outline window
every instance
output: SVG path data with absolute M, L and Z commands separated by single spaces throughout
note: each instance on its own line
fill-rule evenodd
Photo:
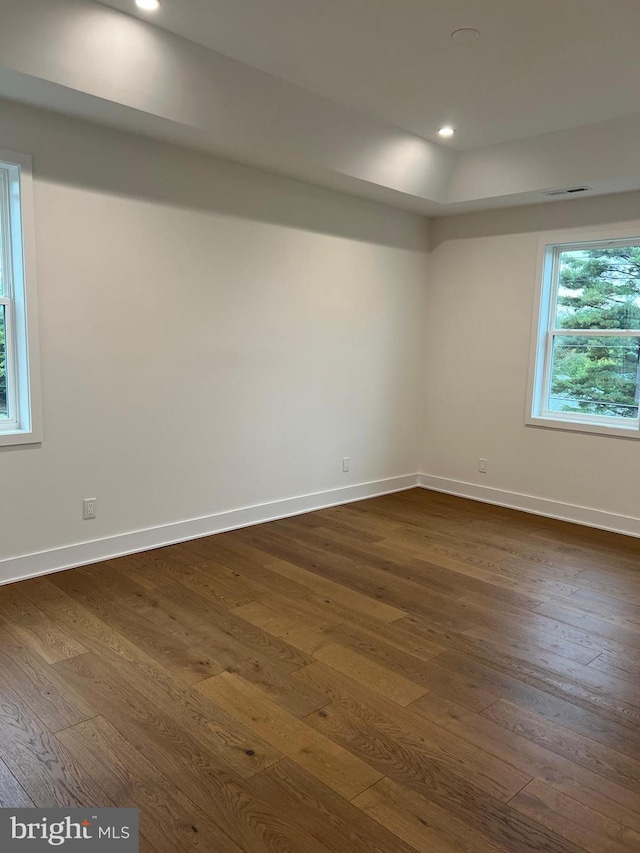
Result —
M 531 410 L 528 424 L 639 438 L 640 363 L 640 237 L 620 239 L 605 239 L 551 244 L 544 242 L 541 253 L 540 314 L 534 341 L 534 367 L 530 390 Z
M 0 446 L 41 441 L 37 363 L 37 336 L 33 257 L 33 238 L 31 192 L 31 165 L 28 157 L 0 152 Z

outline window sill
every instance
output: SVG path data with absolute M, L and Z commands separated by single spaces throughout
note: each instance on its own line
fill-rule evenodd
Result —
M 627 426 L 612 426 L 604 423 L 580 421 L 542 416 L 532 416 L 526 420 L 525 425 L 535 427 L 547 428 L 573 432 L 580 432 L 629 439 L 640 439 L 640 426 L 638 421 L 633 421 Z
M 0 448 L 5 447 L 25 445 L 38 444 L 42 443 L 42 436 L 38 430 L 23 430 L 15 429 L 13 430 L 0 431 Z

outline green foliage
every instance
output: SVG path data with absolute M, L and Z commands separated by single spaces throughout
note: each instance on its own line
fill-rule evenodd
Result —
M 598 329 L 640 329 L 640 248 L 632 247 L 568 251 L 561 253 L 556 328 L 594 330 L 594 336 L 569 336 L 556 338 L 551 385 L 551 407 L 556 410 L 623 417 L 636 417 L 638 402 L 638 377 L 639 339 L 622 334 L 618 337 L 598 337 Z

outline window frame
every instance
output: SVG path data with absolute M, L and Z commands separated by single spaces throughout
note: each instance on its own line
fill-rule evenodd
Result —
M 9 418 L 0 420 L 0 448 L 37 443 L 42 442 L 42 425 L 36 280 L 35 275 L 35 254 L 32 163 L 30 156 L 0 149 L 0 169 L 7 177 L 8 206 L 0 199 L 1 226 L 5 237 L 3 244 L 7 274 L 7 292 L 0 296 L 0 301 L 5 307 L 5 354 Z
M 544 234 L 539 239 L 530 352 L 525 419 L 524 425 L 632 439 L 640 439 L 640 418 L 632 419 L 625 425 L 622 418 L 567 412 L 552 412 L 544 407 L 550 387 L 553 349 L 553 342 L 556 337 L 568 336 L 597 337 L 640 337 L 640 330 L 583 330 L 556 329 L 554 325 L 558 291 L 558 259 L 561 251 L 583 248 L 605 248 L 617 245 L 640 245 L 640 223 L 636 223 L 636 227 L 616 227 L 585 231 L 551 232 Z

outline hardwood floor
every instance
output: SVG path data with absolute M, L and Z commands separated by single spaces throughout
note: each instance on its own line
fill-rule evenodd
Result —
M 142 853 L 264 853 L 532 853 L 621 853 L 640 850 L 640 541 L 420 490 L 413 490 L 203 539 L 0 588 L 0 806 L 135 806 L 140 808 Z

